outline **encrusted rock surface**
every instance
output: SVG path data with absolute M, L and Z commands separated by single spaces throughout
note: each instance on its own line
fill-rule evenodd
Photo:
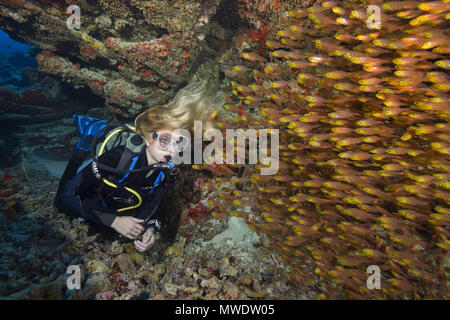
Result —
M 67 82 L 72 83 L 75 87 L 86 86 L 105 99 L 112 112 L 127 117 L 135 115 L 145 106 L 165 103 L 192 74 L 202 57 L 203 48 L 196 34 L 202 32 L 210 18 L 215 12 L 219 1 L 128 1 L 106 1 L 90 2 L 81 0 L 76 3 L 81 8 L 81 29 L 68 29 L 66 22 L 69 16 L 65 12 L 68 5 L 65 1 L 54 2 L 48 1 L 28 1 L 28 7 L 0 5 L 0 22 L 10 34 L 28 43 L 38 46 L 44 50 L 37 58 L 40 70 L 47 73 L 57 75 Z
M 179 88 L 186 84 L 204 63 L 214 61 L 222 73 L 237 60 L 237 48 L 249 49 L 262 46 L 267 36 L 275 30 L 280 18 L 286 10 L 305 1 L 280 1 L 276 0 L 238 1 L 200 0 L 186 1 L 182 0 L 168 1 L 125 1 L 113 0 L 91 1 L 81 0 L 76 2 L 81 11 L 81 29 L 68 29 L 67 22 L 69 15 L 65 12 L 71 1 L 29 1 L 0 1 L 0 25 L 13 37 L 44 49 L 36 56 L 40 71 L 57 76 L 75 87 L 87 87 L 104 99 L 110 113 L 128 119 L 140 113 L 144 108 L 165 103 L 171 99 Z

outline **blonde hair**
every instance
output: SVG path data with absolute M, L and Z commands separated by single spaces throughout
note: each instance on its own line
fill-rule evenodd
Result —
M 135 125 L 137 133 L 142 135 L 149 139 L 152 132 L 163 129 L 169 130 L 182 129 L 187 129 L 193 136 L 194 121 L 202 121 L 202 126 L 203 130 L 202 134 L 207 130 L 214 127 L 211 117 L 216 106 L 217 98 L 217 89 L 213 87 L 205 81 L 193 82 L 178 91 L 173 101 L 165 105 L 152 107 L 148 109 L 136 117 L 135 121 Z

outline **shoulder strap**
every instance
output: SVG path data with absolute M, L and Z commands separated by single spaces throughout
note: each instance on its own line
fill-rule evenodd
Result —
M 136 154 L 142 153 L 145 147 L 145 139 L 140 135 L 136 133 L 126 125 L 122 125 L 111 130 L 109 132 L 106 136 L 104 141 L 98 145 L 97 150 L 97 156 L 99 156 L 104 152 L 108 150 L 118 146 L 123 145 L 133 153 Z
M 126 171 L 124 169 L 131 159 L 132 161 L 130 165 L 127 169 L 130 170 L 134 169 L 135 166 L 140 157 L 140 155 L 135 155 L 132 153 L 127 149 L 125 149 L 124 153 L 121 158 L 117 167 L 118 172 L 122 172 Z M 120 180 L 118 180 L 118 183 L 122 183 L 129 175 L 130 173 L 128 170 Z

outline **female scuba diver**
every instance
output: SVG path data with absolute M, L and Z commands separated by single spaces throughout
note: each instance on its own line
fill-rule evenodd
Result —
M 162 212 L 160 204 L 163 200 L 172 201 L 169 196 L 180 167 L 175 165 L 171 160 L 175 155 L 190 149 L 190 137 L 193 133 L 194 121 L 203 121 L 202 126 L 206 131 L 213 126 L 210 121 L 214 100 L 218 94 L 204 82 L 194 82 L 178 92 L 173 101 L 165 105 L 150 108 L 135 118 L 134 127 L 128 125 L 112 126 L 102 120 L 74 115 L 76 126 L 82 136 L 74 148 L 73 155 L 66 168 L 60 182 L 54 205 L 59 211 L 71 217 L 84 219 L 100 232 L 112 229 L 124 237 L 134 240 L 134 245 L 138 251 L 145 251 L 153 245 L 155 232 L 160 232 Z M 189 135 L 179 134 L 177 129 L 186 129 Z M 142 235 L 142 240 L 137 239 Z

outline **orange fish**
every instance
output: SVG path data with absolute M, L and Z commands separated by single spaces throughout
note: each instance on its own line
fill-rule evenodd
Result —
M 387 46 L 393 42 L 390 40 L 385 39 L 375 40 L 373 39 L 377 39 L 380 33 L 374 32 L 367 34 L 360 34 L 355 37 L 355 39 L 363 42 L 367 43 L 373 40 L 375 41 L 373 43 L 384 48 L 389 47 Z
M 326 39 L 321 39 L 315 40 L 315 45 L 317 49 L 327 52 L 331 55 L 341 56 L 342 55 L 348 50 L 343 47 L 338 45 L 338 42 L 331 38 L 324 38 Z
M 362 139 L 358 137 L 356 138 L 346 137 L 348 138 L 338 138 L 337 141 L 336 145 L 339 147 L 352 145 L 354 144 L 358 144 L 362 142 Z
M 354 132 L 358 134 L 365 135 L 374 135 L 379 133 L 380 131 L 381 130 L 377 127 L 362 127 L 364 128 L 360 128 L 354 129 Z
M 368 127 L 378 125 L 383 125 L 383 122 L 379 121 L 380 120 L 366 119 L 362 119 L 364 120 L 359 120 L 355 123 L 359 126 L 361 126 Z
M 407 10 L 405 11 L 401 11 L 396 13 L 396 17 L 397 16 L 404 19 L 411 19 L 416 17 L 421 14 L 421 11 L 417 10 Z
M 325 119 L 325 116 L 322 116 L 316 113 L 311 112 L 311 113 L 306 114 L 299 118 L 301 119 L 298 119 L 302 122 L 310 123 L 313 122 L 317 122 L 323 119 Z
M 264 116 L 271 118 L 279 118 L 283 116 L 281 110 L 273 108 L 264 108 L 261 110 L 261 114 Z
M 289 188 L 282 186 L 266 186 L 264 187 L 258 187 L 258 191 L 259 190 L 266 193 L 274 193 L 287 190 Z
M 229 82 L 240 92 L 247 93 L 251 93 L 252 91 L 252 89 L 246 86 L 236 82 L 234 81 Z
M 330 113 L 328 113 L 328 115 L 330 118 L 337 119 L 342 119 L 351 118 L 359 115 L 357 113 L 346 110 L 341 110 L 343 111 L 338 111 Z
M 359 20 L 364 21 L 367 19 L 367 10 L 363 8 L 356 8 L 350 12 L 349 18 L 351 19 L 355 19 Z
M 247 53 L 241 52 L 243 51 L 239 49 L 239 53 L 241 57 L 247 60 L 252 61 L 267 62 L 267 59 L 263 57 L 256 53 L 252 52 Z
M 365 48 L 364 51 L 368 53 L 372 56 L 376 56 L 374 57 L 390 52 L 389 50 L 377 47 L 370 46 L 370 47 Z
M 422 25 L 431 22 L 440 18 L 445 15 L 443 13 L 435 14 L 437 13 L 433 13 L 431 14 L 427 14 L 421 15 L 409 21 L 409 24 L 413 26 Z
M 283 80 L 279 81 L 275 81 L 270 83 L 270 87 L 280 89 L 288 87 L 289 85 L 293 83 L 293 81 L 288 81 Z
M 330 18 L 324 14 L 318 13 L 316 9 L 316 12 L 312 13 L 311 13 L 307 16 L 316 24 L 322 25 L 323 26 L 327 26 L 338 25 L 338 24 L 335 20 Z M 317 7 L 310 7 L 308 10 L 315 8 Z
M 448 12 L 449 11 L 449 7 L 448 2 L 444 1 L 431 1 L 433 2 L 420 3 L 417 7 L 419 10 L 427 12 L 436 13 Z
M 357 92 L 358 90 L 358 86 L 351 84 L 353 83 L 345 82 L 340 82 L 335 84 L 334 83 L 334 88 L 338 90 L 343 91 Z
M 373 155 L 369 153 L 363 152 L 355 152 L 350 151 L 346 152 L 342 152 L 337 155 L 340 157 L 346 159 L 361 161 L 367 160 L 373 158 Z M 346 177 L 348 178 L 344 180 L 346 181 L 351 181 L 352 178 L 351 177 Z
M 224 75 L 225 73 L 225 76 L 230 78 L 234 78 L 238 75 L 235 73 L 231 70 L 225 70 Z
M 335 205 L 342 213 L 350 216 L 353 217 L 358 220 L 363 221 L 375 221 L 376 217 L 375 215 L 372 215 L 363 210 L 355 208 L 347 208 L 339 205 Z
M 333 61 L 333 59 L 329 57 L 321 55 L 309 55 L 307 59 L 311 62 L 316 64 L 319 63 L 329 63 Z
M 279 42 L 275 41 L 271 41 L 267 40 L 265 43 L 268 48 L 273 49 L 285 48 L 286 46 L 283 44 Z
M 442 45 L 442 46 L 437 47 L 432 50 L 434 52 L 440 54 L 446 55 L 450 54 L 450 46 L 446 45 Z
M 296 19 L 300 19 L 305 18 L 308 14 L 309 13 L 305 10 L 297 9 L 299 10 L 289 11 L 288 12 L 288 16 Z
M 249 85 L 249 88 L 253 90 L 256 94 L 256 92 L 259 93 L 263 93 L 265 92 L 265 88 L 263 86 L 259 85 L 251 84 L 253 85 Z
M 342 127 L 335 127 L 331 129 L 332 132 L 338 134 L 347 134 L 353 131 L 353 129 L 352 128 Z
M 283 38 L 282 40 L 281 38 L 281 43 L 286 46 L 291 47 L 293 47 L 298 48 L 302 46 L 302 45 L 299 41 L 295 41 L 287 38 Z
M 277 57 L 279 58 L 286 57 L 290 52 L 291 51 L 281 50 L 275 50 L 277 51 L 272 51 L 272 53 L 271 53 L 273 57 Z
M 355 102 L 357 102 L 357 101 L 354 97 L 341 95 L 337 95 L 339 96 L 335 96 L 332 98 L 332 102 L 335 104 L 347 104 Z
M 286 59 L 293 60 L 299 60 L 305 58 L 306 58 L 304 53 L 298 52 L 289 52 L 285 57 Z
M 419 200 L 418 198 L 412 197 L 408 197 L 402 196 L 400 197 L 396 197 L 397 202 L 401 204 L 402 205 L 407 205 L 414 206 L 423 207 L 427 205 L 428 204 L 421 199 Z
M 373 73 L 382 74 L 380 73 L 388 72 L 392 70 L 392 68 L 388 67 L 377 66 L 365 64 L 364 66 L 363 64 L 363 69 L 368 72 Z
M 405 57 L 401 57 L 403 58 L 397 58 L 392 60 L 393 63 L 399 65 L 412 65 L 416 63 L 421 61 L 421 59 L 419 58 Z
M 425 75 L 424 72 L 417 71 L 399 70 L 398 70 L 393 73 L 396 75 L 396 76 L 410 78 L 424 78 Z
M 236 206 L 248 206 L 255 207 L 259 204 L 255 201 L 243 199 L 237 199 L 233 201 L 233 204 Z
M 384 3 L 381 5 L 382 9 L 386 10 L 387 11 L 397 11 L 404 10 L 415 9 L 418 3 L 416 2 L 418 1 L 391 1 L 393 2 L 388 2 Z
M 251 69 L 245 66 L 241 65 L 237 65 L 232 68 L 233 72 L 243 73 L 251 71 Z
M 337 227 L 340 229 L 346 232 L 353 233 L 351 234 L 356 234 L 360 235 L 365 236 L 369 235 L 371 233 L 369 229 L 362 226 L 358 224 L 347 222 L 342 222 L 337 225 Z

